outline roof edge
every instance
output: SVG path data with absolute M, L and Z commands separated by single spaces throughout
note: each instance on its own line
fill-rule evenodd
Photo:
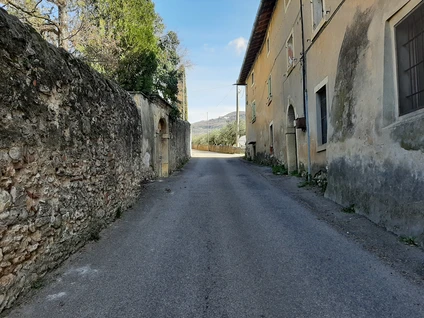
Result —
M 266 21 L 267 29 L 268 29 L 271 20 L 277 1 L 278 0 L 262 0 L 258 8 L 254 24 L 252 29 L 247 48 L 244 58 L 243 62 L 237 82 L 237 85 L 246 85 L 247 77 L 254 62 L 248 62 L 248 58 L 254 55 L 254 60 L 255 60 L 263 43 L 264 36 L 263 35 L 260 47 L 253 46 L 253 41 L 255 33 L 260 22 Z M 272 5 L 272 11 L 270 16 L 266 18 L 262 21 L 261 17 L 264 12 L 264 10 L 268 4 Z M 249 67 L 248 71 L 247 69 L 248 65 Z

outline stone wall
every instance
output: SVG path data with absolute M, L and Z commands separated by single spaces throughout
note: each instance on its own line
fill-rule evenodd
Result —
M 170 147 L 169 167 L 171 172 L 176 170 L 183 166 L 191 157 L 191 125 L 186 121 L 170 118 L 170 143 L 169 147 Z
M 245 148 L 228 146 L 206 145 L 198 145 L 192 144 L 192 149 L 203 151 L 208 151 L 220 153 L 231 154 L 245 154 Z
M 55 48 L 43 40 L 40 35 L 0 8 L 0 250 L 0 311 L 10 306 L 19 294 L 28 289 L 49 270 L 55 267 L 89 240 L 97 238 L 100 230 L 113 220 L 124 210 L 133 204 L 139 193 L 141 181 L 155 175 L 145 136 L 155 134 L 146 123 L 153 120 L 141 116 L 132 97 L 112 82 L 105 79 L 86 65 L 63 50 Z
M 166 176 L 179 168 L 191 158 L 191 148 L 190 144 L 191 134 L 191 125 L 186 121 L 173 117 L 174 108 L 162 99 L 158 97 L 151 100 L 139 92 L 131 92 L 135 101 L 142 120 L 143 133 L 143 171 L 150 174 L 155 177 L 159 177 Z M 167 171 L 164 172 L 161 165 L 165 158 L 167 158 Z M 160 122 L 163 121 L 165 131 L 160 132 Z M 166 143 L 164 148 L 162 143 L 165 141 Z M 167 138 L 164 141 L 163 137 Z

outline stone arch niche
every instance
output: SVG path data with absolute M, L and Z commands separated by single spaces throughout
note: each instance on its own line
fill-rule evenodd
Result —
M 290 105 L 287 112 L 286 131 L 286 142 L 287 164 L 287 168 L 289 173 L 290 173 L 298 170 L 297 163 L 297 150 L 296 133 L 295 122 L 294 124 L 295 119 L 295 115 L 294 106 Z
M 159 153 L 159 177 L 169 177 L 169 131 L 167 123 L 165 119 L 161 117 L 158 124 L 158 142 L 157 142 Z

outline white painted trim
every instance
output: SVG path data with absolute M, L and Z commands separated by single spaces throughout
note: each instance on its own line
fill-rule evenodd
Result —
M 386 13 L 385 14 L 383 18 L 386 22 L 387 21 L 391 19 L 411 1 L 412 0 L 397 0 L 398 2 L 398 3 L 393 5 L 393 9 Z M 417 2 L 419 3 L 420 0 Z
M 287 70 L 287 74 L 289 74 L 296 64 L 295 61 L 296 57 L 295 44 L 294 29 L 292 29 L 289 35 L 286 40 L 285 44 L 286 50 L 286 56 Z M 288 53 L 288 42 L 290 38 L 291 36 L 293 40 L 292 49 L 293 47 L 293 59 L 292 64 L 293 65 L 289 66 Z
M 323 16 L 321 20 L 318 24 L 316 28 L 314 30 L 314 0 L 310 0 L 311 6 L 311 21 L 312 33 L 311 40 L 315 40 L 314 39 L 319 32 L 327 21 L 327 17 L 326 0 L 322 0 L 323 6 Z
M 321 90 L 322 87 L 328 84 L 328 76 L 322 80 L 317 86 L 315 86 L 314 90 L 314 94 L 315 94 L 320 90 Z
M 324 151 L 325 151 L 328 143 L 328 131 L 329 109 L 329 102 L 330 98 L 329 94 L 328 77 L 327 75 L 318 85 L 315 86 L 314 91 L 315 100 L 316 126 L 316 145 L 317 153 Z M 323 144 L 320 144 L 320 140 L 322 139 L 321 132 L 321 120 L 320 116 L 321 114 L 321 110 L 317 108 L 322 106 L 323 105 L 318 105 L 318 98 L 317 93 L 325 86 L 326 88 L 326 102 L 327 126 L 327 143 Z
M 422 0 L 402 0 L 391 12 L 388 16 L 387 22 L 390 28 L 390 34 L 392 41 L 392 62 L 393 67 L 394 79 L 395 79 L 393 88 L 395 92 L 395 122 L 386 127 L 390 127 L 397 123 L 411 120 L 411 118 L 421 113 L 424 109 L 417 110 L 411 113 L 400 116 L 399 106 L 399 80 L 397 51 L 396 40 L 396 27 L 422 3 Z
M 265 41 L 265 45 L 267 49 L 267 58 L 269 57 L 271 50 L 270 35 L 269 31 L 267 34 L 267 36 Z
M 287 10 L 291 3 L 291 0 L 288 0 L 287 4 L 286 1 L 287 0 L 284 0 L 284 9 L 286 14 Z

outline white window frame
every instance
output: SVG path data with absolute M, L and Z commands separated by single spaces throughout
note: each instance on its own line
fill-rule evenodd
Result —
M 404 19 L 419 5 L 421 4 L 421 0 L 399 0 L 400 2 L 392 8 L 392 10 L 383 17 L 387 24 L 390 31 L 388 35 L 392 42 L 389 48 L 391 54 L 390 65 L 385 63 L 385 68 L 388 67 L 392 68 L 393 76 L 393 82 L 385 84 L 384 90 L 394 90 L 393 98 L 394 102 L 392 105 L 383 105 L 383 108 L 388 107 L 387 112 L 393 112 L 394 116 L 393 120 L 388 121 L 382 125 L 384 125 L 384 130 L 393 128 L 394 126 L 412 123 L 421 118 L 424 118 L 424 109 L 420 109 L 408 114 L 400 115 L 399 108 L 399 96 L 398 75 L 397 52 L 395 32 L 395 26 L 399 24 Z
M 268 33 L 266 41 L 267 54 L 267 58 L 269 56 L 270 52 L 270 38 L 269 33 Z
M 288 74 L 295 66 L 295 54 L 296 56 L 295 47 L 295 43 L 294 34 L 293 30 L 292 30 L 286 41 L 286 56 L 287 68 Z M 289 55 L 288 44 L 291 37 L 292 41 L 292 45 L 293 55 L 293 59 L 291 65 L 289 62 Z
M 291 0 L 284 0 L 284 7 L 286 13 L 287 11 L 287 10 L 291 2 Z
M 316 146 L 317 152 L 320 152 L 325 151 L 329 142 L 328 140 L 329 136 L 328 132 L 329 130 L 329 125 L 328 127 L 329 119 L 329 113 L 330 105 L 329 101 L 330 101 L 328 81 L 328 77 L 327 77 L 319 83 L 314 89 L 315 100 L 316 106 L 315 104 L 316 116 Z M 318 104 L 318 97 L 317 93 L 325 86 L 326 88 L 326 103 L 327 125 L 327 143 L 323 144 L 321 144 L 322 137 L 321 132 L 321 105 Z
M 255 82 L 254 70 L 253 72 L 252 70 L 251 74 L 250 78 L 251 76 L 251 82 L 252 82 L 251 86 L 254 86 Z
M 311 21 L 312 35 L 312 39 L 316 38 L 315 37 L 321 29 L 326 22 L 327 21 L 327 17 L 326 0 L 322 0 L 323 11 L 323 15 L 321 21 L 317 24 L 315 28 L 314 27 L 315 20 L 314 17 L 314 2 L 317 0 L 310 0 L 311 4 Z

